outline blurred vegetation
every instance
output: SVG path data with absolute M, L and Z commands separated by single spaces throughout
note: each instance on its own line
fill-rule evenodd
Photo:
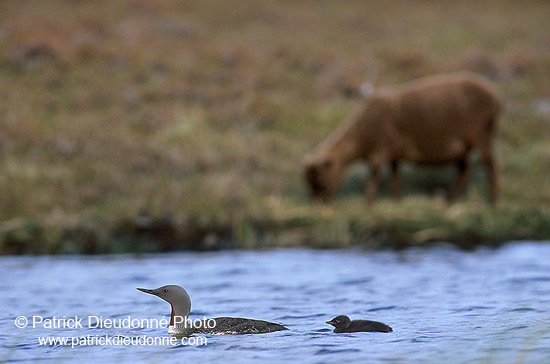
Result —
M 317 1 L 183 1 L 137 0 L 119 1 L 29 0 L 0 2 L 0 252 L 4 254 L 83 253 L 295 246 L 335 247 L 353 245 L 401 247 L 437 241 L 456 242 L 465 247 L 514 239 L 550 239 L 550 43 L 549 2 L 541 1 L 490 0 L 445 2 L 433 1 Z M 301 159 L 362 104 L 358 89 L 363 82 L 392 86 L 420 76 L 464 69 L 473 70 L 493 79 L 506 101 L 506 111 L 500 122 L 497 146 L 502 167 L 503 197 L 497 209 L 486 204 L 484 175 L 478 167 L 464 199 L 448 207 L 442 200 L 443 190 L 452 176 L 450 170 L 406 169 L 403 183 L 406 195 L 402 203 L 393 203 L 384 189 L 372 209 L 364 206 L 362 187 L 367 169 L 354 167 L 333 207 L 310 206 L 301 176 Z

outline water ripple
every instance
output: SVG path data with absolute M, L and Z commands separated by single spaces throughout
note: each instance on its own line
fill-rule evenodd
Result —
M 332 349 L 334 350 L 328 349 L 321 349 L 314 353 L 316 354 L 313 355 L 325 355 L 332 354 L 351 353 L 359 352 L 362 350 L 356 349 L 351 348 L 349 349 Z

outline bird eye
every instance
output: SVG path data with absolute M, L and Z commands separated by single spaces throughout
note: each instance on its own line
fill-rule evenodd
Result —
M 167 291 L 168 293 L 168 289 L 164 289 L 165 294 Z

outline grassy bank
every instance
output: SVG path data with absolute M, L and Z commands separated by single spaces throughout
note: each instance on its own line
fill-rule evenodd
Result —
M 241 0 L 229 2 L 191 1 L 57 1 L 4 1 L 0 6 L 0 250 L 5 254 L 36 253 L 91 253 L 304 245 L 327 247 L 359 244 L 396 247 L 439 241 L 453 241 L 466 247 L 480 243 L 494 243 L 514 239 L 550 239 L 550 26 L 546 18 L 550 6 L 544 1 L 527 2 L 486 0 L 478 2 L 398 1 L 389 7 L 385 1 L 263 1 Z M 357 91 L 364 80 L 390 86 L 424 75 L 468 68 L 492 78 L 506 101 L 506 111 L 500 123 L 496 144 L 502 167 L 503 199 L 496 209 L 485 204 L 485 180 L 478 168 L 465 198 L 450 207 L 441 202 L 442 190 L 451 177 L 451 172 L 407 168 L 404 176 L 405 198 L 400 205 L 391 201 L 384 190 L 373 208 L 363 206 L 362 184 L 367 170 L 354 167 L 333 207 L 309 206 L 301 176 L 300 159 L 362 104 Z

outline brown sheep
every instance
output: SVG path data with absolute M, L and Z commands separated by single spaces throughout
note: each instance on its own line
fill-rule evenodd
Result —
M 369 163 L 371 169 L 365 192 L 368 205 L 372 203 L 375 197 L 382 167 L 391 165 L 391 185 L 393 196 L 400 199 L 401 191 L 398 167 L 402 160 L 420 165 L 435 166 L 454 164 L 458 171 L 455 182 L 448 191 L 447 197 L 449 201 L 455 200 L 464 187 L 471 173 L 469 153 L 477 149 L 487 172 L 490 203 L 497 203 L 499 191 L 498 170 L 492 146 L 492 142 L 501 105 L 500 99 L 490 82 L 478 75 L 466 72 L 432 76 L 414 81 L 394 90 L 378 90 L 368 97 L 366 104 L 356 118 L 330 135 L 304 163 L 306 180 L 312 197 L 323 202 L 329 202 L 341 185 L 346 169 L 353 162 L 359 160 Z

